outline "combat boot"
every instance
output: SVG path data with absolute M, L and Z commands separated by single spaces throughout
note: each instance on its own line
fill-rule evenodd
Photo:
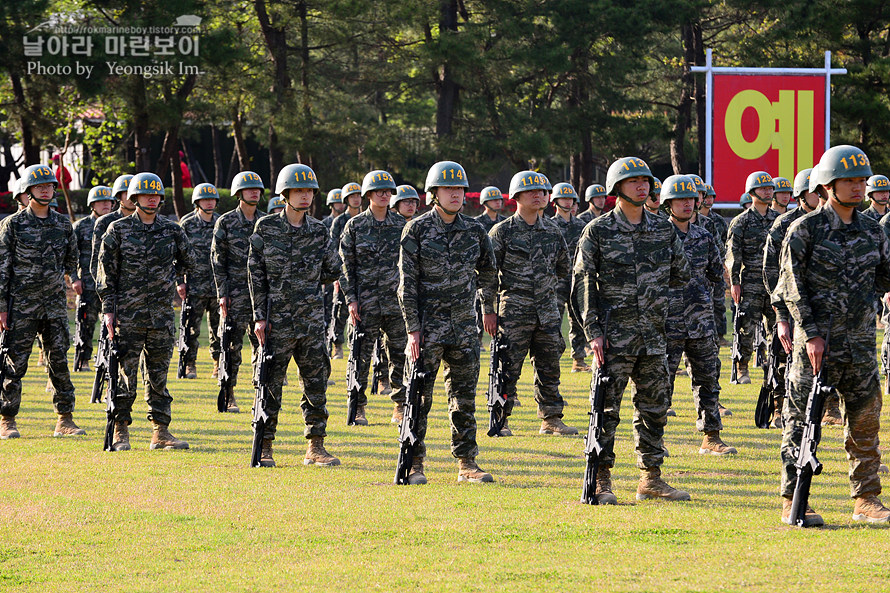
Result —
M 878 469 L 878 473 L 880 473 L 885 474 L 890 473 L 890 468 L 885 464 L 881 463 Z
M 541 434 L 551 435 L 569 436 L 578 435 L 579 433 L 578 429 L 565 425 L 561 418 L 555 417 L 551 417 L 543 419 L 539 432 Z
M 844 422 L 839 407 L 839 400 L 832 398 L 827 403 L 825 411 L 821 420 L 821 426 L 843 426 Z
M 414 457 L 407 481 L 408 485 L 420 485 L 427 484 L 427 480 L 425 476 L 423 464 L 424 458 L 422 457 Z
M 824 525 L 823 518 L 818 514 L 808 505 L 805 512 L 803 527 L 819 527 Z M 791 516 L 792 499 L 788 498 L 783 498 L 782 522 L 789 525 L 794 525 Z
M 214 364 L 213 369 L 211 376 L 213 378 L 218 378 L 219 374 L 219 362 L 218 360 L 214 360 Z
M 884 506 L 875 494 L 868 494 L 856 498 L 852 518 L 856 521 L 863 521 L 871 523 L 887 523 L 890 519 L 890 509 Z
M 260 467 L 276 467 L 276 464 L 273 458 L 273 454 L 272 439 L 263 439 L 260 460 Z
M 659 467 L 643 469 L 638 486 L 636 495 L 636 499 L 641 501 L 656 498 L 661 498 L 672 501 L 687 501 L 691 500 L 689 493 L 673 488 L 661 478 L 661 472 Z
M 86 434 L 85 430 L 78 427 L 73 420 L 72 413 L 63 413 L 59 415 L 53 435 L 54 437 L 73 436 L 80 436 Z
M 722 404 L 718 402 L 718 411 L 720 416 L 723 417 L 730 417 L 733 415 L 731 411 L 727 408 L 725 408 Z
M 3 416 L 0 419 L 0 439 L 4 440 L 14 438 L 20 438 L 20 434 L 17 428 L 15 417 L 11 416 Z
M 153 421 L 153 433 L 150 445 L 150 450 L 163 449 L 167 450 L 176 449 L 189 449 L 188 443 L 178 439 L 171 434 L 167 424 L 163 424 Z
M 733 455 L 737 454 L 737 449 L 727 445 L 723 442 L 719 435 L 719 431 L 709 431 L 706 432 L 699 450 L 699 454 L 704 455 Z
M 379 386 L 379 395 L 390 395 L 392 392 L 392 388 L 389 379 L 385 377 L 380 381 Z
M 739 361 L 737 364 L 738 384 L 750 384 L 751 380 L 749 374 L 749 366 L 748 361 Z
M 340 465 L 340 460 L 327 452 L 324 446 L 324 437 L 318 436 L 311 436 L 307 452 L 303 461 L 304 465 L 334 466 Z
M 359 405 L 356 408 L 356 413 L 354 421 L 354 424 L 360 426 L 368 426 L 369 423 L 366 417 L 365 406 Z
M 391 420 L 391 423 L 397 425 L 401 423 L 404 417 L 405 408 L 405 404 L 401 403 L 395 403 Z
M 666 416 L 669 417 L 676 417 L 677 415 L 675 411 L 671 408 L 668 408 L 666 412 Z
M 336 360 L 343 359 L 343 351 L 342 344 L 334 344 L 333 349 L 333 353 L 331 358 Z
M 194 364 L 188 364 L 186 367 L 185 379 L 197 379 L 196 365 Z
M 128 423 L 124 420 L 119 420 L 115 422 L 113 434 L 112 451 L 127 451 L 131 450 L 129 439 Z
M 513 432 L 509 427 L 509 418 L 506 418 L 502 427 L 498 434 L 499 437 L 509 437 L 513 436 Z
M 586 364 L 584 359 L 573 359 L 571 371 L 572 373 L 583 372 L 591 372 L 591 367 Z
M 485 483 L 489 483 L 494 482 L 493 475 L 482 470 L 477 464 L 474 457 L 458 458 L 459 471 L 458 476 L 458 482 Z
M 237 404 L 235 397 L 234 390 L 234 386 L 229 385 L 226 389 L 227 389 L 227 407 L 226 412 L 231 413 L 240 413 L 240 409 Z
M 599 505 L 613 505 L 617 504 L 617 498 L 613 493 L 612 488 L 610 467 L 600 466 L 596 478 L 596 498 Z

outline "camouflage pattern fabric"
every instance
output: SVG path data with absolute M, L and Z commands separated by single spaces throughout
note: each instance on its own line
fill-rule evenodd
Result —
M 220 353 L 220 337 L 219 332 L 220 316 L 216 286 L 212 263 L 212 244 L 214 240 L 215 226 L 221 216 L 214 211 L 210 221 L 206 221 L 194 210 L 195 214 L 180 221 L 180 225 L 188 238 L 196 264 L 187 277 L 188 297 L 192 306 L 191 317 L 188 321 L 190 330 L 186 338 L 189 348 L 189 356 L 185 363 L 194 365 L 199 349 L 200 325 L 206 311 L 208 318 L 209 346 L 213 360 L 218 360 Z
M 578 215 L 577 218 L 586 225 L 588 224 L 596 218 L 597 218 L 592 210 L 588 209 L 585 210 Z M 602 214 L 599 215 L 602 216 Z
M 97 293 L 94 289 L 93 291 L 85 291 L 77 297 L 77 308 L 81 302 L 86 302 L 86 317 L 84 321 L 79 327 L 75 326 L 75 331 L 79 331 L 79 336 L 83 344 L 83 349 L 85 360 L 91 359 L 93 350 L 93 338 L 101 307 L 101 301 Z
M 784 424 L 782 455 L 784 469 L 781 486 L 783 495 L 789 498 L 796 482 L 792 451 L 800 445 L 806 403 L 814 374 L 805 348 L 808 340 L 826 335 L 831 316 L 829 352 L 825 365 L 825 381 L 837 389 L 845 425 L 845 447 L 850 464 L 851 497 L 880 492 L 880 482 L 877 472 L 880 461 L 878 431 L 882 399 L 875 356 L 876 320 L 871 300 L 876 289 L 881 293 L 890 291 L 890 240 L 874 220 L 854 211 L 851 224 L 844 224 L 830 204 L 791 223 L 782 248 L 776 297 L 784 300 L 794 320 L 794 342 L 790 375 L 791 388 L 783 412 Z
M 575 360 L 583 360 L 586 355 L 586 340 L 581 322 L 575 314 L 575 308 L 566 306 L 569 301 L 571 290 L 571 274 L 565 278 L 559 279 L 557 286 L 557 306 L 561 318 L 563 314 L 563 310 L 567 310 L 569 322 L 569 336 L 572 349 L 572 355 Z M 567 221 L 556 213 L 551 219 L 561 231 L 566 242 L 569 256 L 569 261 L 573 263 L 578 241 L 585 225 L 578 217 L 573 216 Z
M 483 227 L 488 234 L 494 226 L 499 223 L 506 219 L 507 217 L 501 214 L 497 214 L 495 220 L 492 220 L 490 216 L 488 216 L 487 212 L 483 212 L 483 213 L 473 218 L 478 221 Z
M 673 340 L 669 338 L 667 357 L 668 375 L 670 379 L 670 389 L 666 407 L 671 407 L 674 393 L 675 377 L 684 352 L 688 361 L 691 374 L 693 401 L 697 412 L 696 429 L 701 432 L 719 431 L 723 429 L 721 418 L 719 412 L 719 398 L 720 388 L 719 381 L 718 352 L 711 337 Z
M 366 390 L 371 359 L 376 337 L 382 333 L 385 337 L 383 344 L 389 358 L 389 378 L 392 389 L 391 400 L 402 404 L 405 400 L 405 389 L 403 377 L 407 336 L 398 301 L 400 238 L 407 221 L 400 215 L 388 210 L 383 221 L 377 221 L 371 211 L 367 209 L 347 221 L 342 234 L 339 251 L 342 262 L 342 272 L 340 287 L 349 303 L 359 301 L 362 326 L 368 338 L 364 340 L 358 360 L 358 379 L 360 387 L 358 405 L 367 405 Z
M 95 224 L 98 218 L 94 213 L 75 222 L 73 228 L 78 250 L 78 275 L 83 284 L 83 292 L 78 298 L 78 303 L 86 302 L 86 319 L 80 326 L 80 338 L 84 344 L 83 349 L 86 359 L 91 358 L 93 350 L 92 342 L 96 324 L 98 320 L 101 304 L 96 291 L 96 284 L 90 269 Z
M 702 227 L 708 230 L 714 238 L 720 257 L 722 270 L 722 262 L 725 258 L 726 248 L 726 238 L 728 226 L 722 216 L 712 211 L 708 216 L 696 212 L 696 217 Z M 716 335 L 721 336 L 725 335 L 727 330 L 726 311 L 726 288 L 722 273 L 720 279 L 711 283 L 712 304 Z
M 873 203 L 866 210 L 861 211 L 861 215 L 866 216 L 873 219 L 873 220 L 878 221 L 885 216 L 887 212 L 883 213 L 878 212 L 875 208 Z
M 113 222 L 122 218 L 124 214 L 122 210 L 119 209 L 99 217 L 95 222 L 93 226 L 91 255 L 89 267 L 90 273 L 94 281 L 98 281 L 98 275 L 99 255 L 101 248 L 103 239 L 109 225 Z
M 610 323 L 605 360 L 608 371 L 613 380 L 605 387 L 605 415 L 601 461 L 607 468 L 614 465 L 614 441 L 622 397 L 629 379 L 633 379 L 632 400 L 635 407 L 633 425 L 638 467 L 645 468 L 661 466 L 665 454 L 662 445 L 670 384 L 667 367 L 665 323 L 669 300 L 669 286 L 685 287 L 691 278 L 690 266 L 685 256 L 681 240 L 668 220 L 643 212 L 643 219 L 639 225 L 631 224 L 618 207 L 586 226 L 579 242 L 574 267 L 573 297 L 579 305 L 587 338 L 591 341 L 602 336 L 605 309 L 610 311 Z
M 325 226 L 317 219 L 307 215 L 300 227 L 295 227 L 287 220 L 286 211 L 266 216 L 257 221 L 250 242 L 248 261 L 248 275 L 254 321 L 266 320 L 269 324 L 267 344 L 272 356 L 270 390 L 273 396 L 267 411 L 270 415 L 266 438 L 274 438 L 282 397 L 282 388 L 290 358 L 298 365 L 303 390 L 301 406 L 305 423 L 304 436 L 325 436 L 328 413 L 326 407 L 326 391 L 330 370 L 330 362 L 324 339 L 324 311 L 322 285 L 334 281 L 341 274 L 341 260 Z M 267 302 L 271 303 L 269 319 L 266 316 Z
M 399 265 L 400 278 L 398 297 L 408 333 L 424 330 L 424 369 L 432 374 L 422 395 L 416 456 L 425 456 L 425 438 L 428 412 L 431 408 L 434 383 L 440 364 L 444 361 L 445 388 L 448 399 L 452 438 L 451 450 L 454 457 L 472 457 L 478 454 L 476 439 L 475 401 L 479 370 L 480 341 L 475 327 L 474 296 L 478 286 L 486 296 L 494 293 L 496 269 L 490 241 L 481 224 L 459 213 L 452 224 L 445 224 L 436 208 L 408 222 L 402 232 Z

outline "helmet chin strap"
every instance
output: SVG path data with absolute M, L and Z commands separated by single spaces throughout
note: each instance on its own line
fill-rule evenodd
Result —
M 215 210 L 215 206 L 214 208 L 206 209 L 199 205 L 196 206 L 202 211 L 209 214 L 213 212 Z
M 648 199 L 647 197 L 642 200 L 635 200 L 624 194 L 619 190 L 617 195 L 622 199 L 628 202 L 637 207 L 644 206 Z
M 242 197 L 239 196 L 240 201 L 241 201 L 250 206 L 257 206 L 259 202 L 259 199 L 252 201 L 247 200 Z
M 831 194 L 839 204 L 845 207 L 852 208 L 856 208 L 859 206 L 859 202 L 846 202 L 839 199 L 836 193 L 833 181 L 829 187 Z
M 287 206 L 296 212 L 307 212 L 310 208 L 310 206 L 302 207 L 296 207 L 292 205 L 289 199 L 286 202 Z
M 137 202 L 135 207 L 149 215 L 156 214 L 162 206 L 165 201 L 161 200 L 156 207 L 151 208 L 143 206 Z
M 768 199 L 762 197 L 754 192 L 751 192 L 751 195 L 760 202 L 762 203 L 771 204 L 773 200 L 772 196 Z
M 437 197 L 434 201 L 434 203 L 446 213 L 451 216 L 455 216 L 459 213 L 462 208 L 462 207 L 455 211 L 452 211 L 445 208 L 439 201 Z
M 567 208 L 561 206 L 558 202 L 554 202 L 554 204 L 558 209 L 563 211 L 564 212 L 570 212 L 572 208 L 571 207 Z
M 36 197 L 29 189 L 28 194 L 29 199 L 33 200 L 42 206 L 48 206 L 51 202 L 53 198 L 53 195 L 46 199 Z
M 670 206 L 668 206 L 671 216 L 680 222 L 689 222 L 693 217 L 694 213 L 686 217 L 682 217 L 677 214 L 673 210 Z

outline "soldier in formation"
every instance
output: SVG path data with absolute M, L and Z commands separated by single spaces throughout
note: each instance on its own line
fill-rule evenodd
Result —
M 349 182 L 342 187 L 341 197 L 346 207 L 344 211 L 334 219 L 331 225 L 330 234 L 335 249 L 339 250 L 340 239 L 346 223 L 350 218 L 359 214 L 361 210 L 362 203 L 361 186 L 355 182 Z M 339 286 L 339 281 L 334 281 L 333 304 L 339 301 L 338 316 L 333 320 L 334 326 L 334 337 L 332 345 L 333 350 L 331 354 L 333 359 L 343 359 L 343 348 L 344 332 L 349 315 L 344 296 Z
M 606 194 L 605 187 L 599 184 L 590 184 L 585 191 L 585 201 L 589 204 L 588 208 L 579 214 L 578 217 L 585 225 L 593 220 L 603 214 L 606 201 Z
M 409 185 L 398 185 L 396 192 L 392 197 L 390 203 L 390 208 L 403 217 L 407 222 L 415 217 L 419 203 L 419 196 L 415 188 Z

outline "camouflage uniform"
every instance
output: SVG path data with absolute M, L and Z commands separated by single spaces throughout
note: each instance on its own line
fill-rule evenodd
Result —
M 517 396 L 516 387 L 526 355 L 530 353 L 535 375 L 535 396 L 539 418 L 561 418 L 565 403 L 559 391 L 560 377 L 560 358 L 566 347 L 561 332 L 561 319 L 557 296 L 558 282 L 570 276 L 569 252 L 559 227 L 539 215 L 534 225 L 528 225 L 518 213 L 493 227 L 489 235 L 498 271 L 498 289 L 500 293 L 500 311 L 494 311 L 495 301 L 493 292 L 483 303 L 483 313 L 498 313 L 499 331 L 508 346 L 505 356 L 506 379 L 504 389 L 509 399 L 505 407 L 506 414 L 510 416 Z
M 8 374 L 0 390 L 0 415 L 14 417 L 18 414 L 21 402 L 22 380 L 27 371 L 28 361 L 35 338 L 39 333 L 46 356 L 46 364 L 53 387 L 53 407 L 57 414 L 71 413 L 74 409 L 75 395 L 68 368 L 67 355 L 70 340 L 67 313 L 65 274 L 74 282 L 79 279 L 77 271 L 78 255 L 76 239 L 68 217 L 50 209 L 47 218 L 38 218 L 29 206 L 6 218 L 0 226 L 0 307 L 9 313 L 9 353 L 6 360 L 2 361 Z M 7 309 L 11 298 L 13 302 L 11 310 Z
M 142 365 L 146 401 L 149 407 L 148 419 L 156 424 L 169 425 L 172 398 L 167 389 L 167 374 L 174 346 L 174 318 L 173 301 L 176 291 L 176 278 L 188 274 L 194 266 L 194 259 L 185 232 L 174 222 L 158 215 L 150 226 L 143 223 L 137 213 L 112 222 L 105 233 L 99 255 L 97 289 L 102 301 L 102 313 L 115 313 L 120 353 L 120 364 L 118 404 L 118 419 L 132 424 L 131 410 L 137 394 L 137 369 Z
M 89 267 L 90 273 L 94 281 L 98 282 L 98 275 L 99 255 L 101 248 L 103 239 L 108 227 L 111 223 L 124 217 L 126 213 L 119 209 L 99 217 L 95 222 L 93 228 L 91 253 Z
M 875 208 L 873 203 L 868 208 L 862 211 L 861 214 L 870 218 L 875 221 L 879 221 L 887 214 L 880 214 Z M 890 212 L 890 210 L 887 211 Z
M 501 214 L 496 214 L 496 220 L 491 219 L 485 211 L 483 213 L 475 217 L 474 220 L 478 221 L 483 227 L 488 234 L 494 226 L 507 218 L 507 217 Z M 484 331 L 482 317 L 482 296 L 480 291 L 477 291 L 475 302 L 476 325 L 480 340 L 484 337 Z
M 94 229 L 98 217 L 92 214 L 79 220 L 73 225 L 73 229 L 77 243 L 78 253 L 78 276 L 81 280 L 83 285 L 83 292 L 78 297 L 78 302 L 85 302 L 87 307 L 85 320 L 80 325 L 80 339 L 83 345 L 84 360 L 89 360 L 93 354 L 92 341 L 101 306 L 96 289 L 95 281 L 90 270 Z
M 723 266 L 717 243 L 707 230 L 696 224 L 690 224 L 687 234 L 677 229 L 692 276 L 691 280 L 684 286 L 672 286 L 669 290 L 668 314 L 665 326 L 667 341 L 667 361 L 671 387 L 666 404 L 671 407 L 675 376 L 684 352 L 690 365 L 693 397 L 698 415 L 696 425 L 700 432 L 721 431 L 722 425 L 718 408 L 720 387 L 719 380 L 718 352 L 714 340 L 715 332 L 711 294 L 712 284 L 718 280 L 722 283 Z
M 720 279 L 711 283 L 713 311 L 715 323 L 715 338 L 725 335 L 727 331 L 726 308 L 725 296 L 727 291 L 722 273 Z M 701 225 L 709 231 L 714 239 L 720 255 L 722 268 L 722 263 L 725 258 L 728 226 L 724 218 L 712 210 L 710 215 L 705 216 L 699 212 L 696 217 L 703 223 Z
M 358 380 L 360 385 L 357 406 L 364 406 L 368 403 L 365 391 L 367 385 L 370 363 L 376 339 L 381 333 L 385 336 L 381 343 L 388 356 L 388 375 L 392 391 L 390 396 L 393 402 L 404 404 L 405 400 L 404 371 L 407 336 L 397 297 L 399 279 L 398 264 L 401 233 L 407 221 L 401 215 L 387 210 L 385 221 L 377 221 L 371 211 L 368 209 L 348 220 L 344 228 L 339 248 L 343 273 L 340 281 L 347 303 L 358 302 L 360 307 L 361 324 L 368 337 L 363 343 L 358 362 Z
M 340 302 L 340 308 L 338 317 L 334 321 L 334 344 L 342 345 L 344 340 L 344 332 L 349 317 L 348 308 L 342 290 L 331 296 L 331 311 L 336 303 Z M 347 209 L 342 213 L 335 217 L 330 227 L 329 234 L 335 250 L 339 250 L 341 236 L 347 222 L 352 216 Z M 329 321 L 332 314 L 327 317 Z M 336 280 L 340 280 L 339 276 Z
M 322 286 L 339 278 L 341 261 L 324 225 L 319 220 L 307 215 L 300 227 L 295 227 L 287 220 L 286 211 L 266 216 L 257 221 L 249 243 L 248 274 L 254 321 L 267 321 L 266 345 L 272 354 L 270 385 L 271 398 L 266 407 L 269 417 L 266 427 L 266 439 L 274 440 L 282 398 L 282 389 L 290 357 L 297 363 L 303 390 L 301 408 L 305 424 L 304 437 L 326 436 L 326 389 L 331 367 L 324 337 L 323 301 Z M 267 319 L 267 300 L 269 301 L 270 313 Z
M 605 358 L 605 365 L 612 380 L 605 389 L 605 421 L 600 442 L 605 446 L 600 459 L 604 467 L 613 467 L 615 462 L 614 442 L 622 396 L 629 379 L 634 381 L 632 396 L 634 408 L 633 425 L 638 467 L 652 469 L 661 465 L 664 457 L 663 438 L 670 381 L 667 370 L 665 324 L 669 299 L 668 286 L 685 286 L 692 276 L 680 240 L 669 220 L 644 212 L 640 225 L 632 225 L 618 207 L 586 226 L 579 242 L 574 268 L 574 287 L 588 341 L 601 337 L 605 308 L 611 311 Z
M 753 352 L 753 343 L 756 326 L 765 317 L 766 327 L 771 328 L 776 321 L 763 280 L 762 266 L 767 235 L 778 214 L 769 208 L 763 216 L 753 206 L 734 218 L 729 228 L 726 255 L 726 264 L 729 269 L 732 285 L 741 285 L 741 299 L 738 305 L 741 309 L 739 324 L 739 351 L 743 361 L 749 361 Z
M 594 215 L 594 214 L 589 208 L 585 210 L 576 217 L 585 224 L 585 226 L 593 220 L 598 217 Z M 602 214 L 598 215 L 602 217 Z
M 200 327 L 205 311 L 208 315 L 208 328 L 211 356 L 214 361 L 218 361 L 220 353 L 220 338 L 219 333 L 220 315 L 216 289 L 211 261 L 211 250 L 216 222 L 221 216 L 214 212 L 209 223 L 197 214 L 181 219 L 180 225 L 188 238 L 195 261 L 195 266 L 190 270 L 187 279 L 187 297 L 192 308 L 190 317 L 187 321 L 188 333 L 186 340 L 188 348 L 188 358 L 184 362 L 190 366 L 195 364 L 199 347 Z
M 578 241 L 586 225 L 578 217 L 572 216 L 568 222 L 557 213 L 551 219 L 560 230 L 566 243 L 570 262 L 574 261 Z M 583 361 L 586 355 L 586 349 L 587 345 L 582 324 L 576 315 L 576 309 L 570 305 L 567 309 L 569 324 L 569 334 L 573 359 Z M 566 277 L 559 279 L 557 285 L 557 306 L 560 313 L 560 318 L 569 301 L 571 290 L 571 272 Z
M 252 329 L 252 309 L 248 281 L 248 264 L 249 240 L 257 220 L 266 214 L 257 209 L 253 220 L 247 220 L 240 207 L 219 216 L 214 227 L 210 259 L 213 272 L 217 299 L 228 298 L 227 314 L 233 323 L 234 329 L 230 358 L 233 371 L 231 382 L 232 386 L 237 385 L 237 376 L 242 360 L 243 337 L 246 332 L 252 346 L 252 364 L 256 364 L 256 352 L 260 344 Z
M 473 299 L 478 285 L 485 292 L 494 290 L 496 269 L 489 239 L 481 225 L 459 213 L 452 224 L 446 224 L 435 208 L 407 223 L 401 237 L 399 299 L 408 334 L 423 329 L 424 369 L 432 374 L 421 397 L 415 457 L 426 457 L 425 439 L 428 415 L 432 405 L 433 384 L 441 362 L 445 362 L 444 374 L 452 436 L 451 451 L 455 458 L 477 457 L 475 399 L 480 367 L 480 343 L 474 322 Z
M 871 300 L 876 289 L 882 293 L 890 290 L 890 241 L 875 221 L 854 211 L 851 225 L 844 224 L 831 205 L 826 205 L 794 222 L 789 229 L 781 250 L 780 273 L 775 298 L 784 300 L 794 320 L 794 342 L 790 372 L 790 390 L 783 409 L 784 428 L 781 454 L 784 467 L 781 486 L 783 497 L 791 498 L 796 481 L 795 451 L 801 442 L 806 404 L 813 381 L 813 371 L 806 350 L 807 340 L 826 336 L 830 315 L 832 319 L 827 360 L 823 358 L 825 384 L 835 386 L 840 396 L 842 413 L 845 423 L 845 447 L 850 464 L 851 497 L 881 493 L 878 471 L 880 460 L 878 432 L 882 401 L 877 365 L 874 353 L 876 339 L 875 316 Z

